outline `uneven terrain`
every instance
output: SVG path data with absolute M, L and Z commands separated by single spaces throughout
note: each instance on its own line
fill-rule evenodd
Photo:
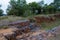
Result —
M 60 40 L 60 30 L 59 32 L 60 28 L 60 14 L 54 14 L 56 15 L 52 15 L 46 16 L 48 15 L 38 16 L 34 16 L 32 20 L 32 18 L 28 18 L 18 17 L 12 16 L 0 17 L 0 40 Z

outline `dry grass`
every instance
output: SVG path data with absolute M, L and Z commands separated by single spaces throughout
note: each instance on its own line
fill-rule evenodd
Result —
M 23 21 L 21 20 L 27 20 L 23 17 L 19 17 L 15 16 L 1 16 L 0 19 L 0 28 L 4 28 L 2 29 L 8 28 L 7 25 L 12 22 L 21 21 L 19 20 Z
M 24 20 L 30 18 L 36 20 L 32 17 L 37 16 L 48 16 L 46 15 L 31 15 L 33 16 L 23 17 L 11 16 L 6 16 L 0 17 L 0 24 L 9 24 L 7 23 L 12 22 L 20 20 Z M 58 19 L 54 22 L 47 23 L 45 22 L 41 23 L 42 29 L 44 29 L 48 30 L 53 28 L 59 25 L 60 25 L 60 19 Z M 50 14 L 49 13 L 49 15 L 50 15 Z

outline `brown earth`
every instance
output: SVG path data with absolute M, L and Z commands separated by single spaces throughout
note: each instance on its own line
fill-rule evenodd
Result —
M 58 30 L 60 30 L 60 26 L 56 28 L 57 29 L 52 32 L 48 32 L 44 30 L 40 30 L 39 27 L 38 28 L 36 24 L 32 24 L 34 25 L 32 27 L 35 29 L 31 29 L 29 25 L 30 25 L 30 21 L 21 21 L 23 22 L 19 21 L 14 22 L 8 23 L 8 26 L 12 26 L 7 29 L 0 29 L 0 40 L 48 40 L 48 38 L 58 36 L 56 35 L 60 35 L 60 31 Z M 51 22 L 52 20 L 52 22 L 56 20 L 55 18 L 58 17 L 60 17 L 60 15 L 55 15 L 51 17 L 50 16 L 48 17 L 35 17 L 36 22 L 38 23 L 47 22 Z M 36 30 L 35 28 L 36 26 Z M 34 31 L 33 32 L 33 30 L 34 30 Z M 58 39 L 57 38 L 57 40 L 58 40 Z

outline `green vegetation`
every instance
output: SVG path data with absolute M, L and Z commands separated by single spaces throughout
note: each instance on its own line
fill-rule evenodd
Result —
M 11 15 L 20 16 L 25 16 L 23 17 L 27 16 L 26 17 L 28 16 L 40 14 L 55 14 L 57 11 L 59 14 L 60 10 L 60 0 L 53 0 L 55 1 L 48 5 L 43 3 L 45 2 L 43 0 L 39 2 L 34 2 L 27 4 L 26 0 L 10 0 L 9 4 L 11 5 L 8 5 L 8 7 L 6 11 L 7 13 L 7 15 Z M 2 16 L 3 15 L 3 11 L 0 7 L 0 16 Z M 1 4 L 0 6 L 1 8 Z
M 23 17 L 27 16 L 26 17 L 28 16 L 40 14 L 55 14 L 57 11 L 59 14 L 60 10 L 60 0 L 53 0 L 55 1 L 48 5 L 43 3 L 45 2 L 43 0 L 39 2 L 34 2 L 27 4 L 26 0 L 10 0 L 9 4 L 11 5 L 8 5 L 8 7 L 6 11 L 7 13 L 7 15 L 11 15 L 20 16 L 25 16 Z M 0 16 L 2 16 L 3 15 L 3 11 L 0 7 Z M 1 4 L 0 6 L 1 8 Z
M 7 16 L 2 16 L 1 15 L 0 20 L 7 19 L 9 17 Z
M 27 17 L 23 17 L 11 16 L 4 16 L 0 17 L 0 21 L 1 19 L 0 23 L 3 24 L 2 20 L 4 20 L 8 22 L 12 22 L 20 20 L 24 20 L 29 19 L 31 23 L 32 22 L 35 22 L 34 16 L 44 16 L 42 15 L 34 15 L 32 16 Z M 47 30 L 49 30 L 55 27 L 60 25 L 60 19 L 58 18 L 56 18 L 56 21 L 50 22 L 45 22 L 41 23 L 41 25 L 42 29 Z M 6 26 L 2 26 L 4 27 L 0 27 L 2 28 L 6 28 Z M 45 14 L 45 16 L 46 16 L 46 15 Z
M 51 29 L 60 25 L 60 19 L 56 19 L 56 21 L 47 23 L 45 22 L 41 23 L 42 29 L 48 30 L 52 30 Z
M 3 15 L 3 11 L 0 7 L 0 16 L 2 16 Z M 0 6 L 1 8 L 1 4 Z
M 34 2 L 28 4 L 27 5 L 26 0 L 10 0 L 9 4 L 11 5 L 8 5 L 8 7 L 6 11 L 7 11 L 7 15 L 9 15 L 7 16 L 0 17 L 0 20 L 5 20 L 10 22 L 18 20 L 23 20 L 29 18 L 30 18 L 31 22 L 32 22 L 36 21 L 32 18 L 35 16 L 47 15 L 54 14 L 57 12 L 60 13 L 60 1 L 58 0 L 53 0 L 55 1 L 48 5 L 43 3 L 45 2 L 44 1 L 38 2 L 40 3 Z M 46 23 L 45 22 L 41 24 L 44 29 L 50 29 L 60 24 L 60 20 L 57 19 L 56 22 Z M 3 14 L 3 11 L 0 7 L 0 16 L 4 15 Z M 10 15 L 15 15 L 13 16 L 9 16 Z M 0 6 L 1 8 L 1 4 Z M 17 17 L 18 16 L 20 17 Z
M 7 29 L 9 27 L 7 26 L 1 26 L 0 29 Z
M 1 21 L 0 22 L 3 20 L 11 22 L 14 21 L 21 20 L 25 20 L 26 18 L 27 17 L 23 17 L 13 16 L 1 16 L 0 19 Z
M 54 0 L 54 2 L 48 5 L 47 4 L 44 4 L 44 1 L 41 1 L 42 2 L 36 3 L 36 2 L 33 2 L 28 4 L 26 3 L 26 0 L 22 0 L 22 1 L 21 0 L 10 0 L 9 4 L 10 3 L 10 5 L 8 6 L 8 8 L 7 8 L 7 13 L 8 15 L 15 15 L 15 16 L 31 16 L 31 15 L 37 15 L 37 14 L 55 14 L 57 11 L 60 10 L 59 5 L 58 4 L 60 3 L 57 1 Z M 57 7 L 55 7 L 57 5 Z M 57 10 L 57 9 L 59 9 Z M 58 3 L 58 4 L 57 3 Z M 56 4 L 56 5 L 55 5 Z
M 23 1 L 19 0 L 15 1 L 17 0 L 10 0 L 10 5 L 8 6 L 7 11 L 8 15 L 11 15 L 22 16 L 25 11 L 26 11 L 28 6 L 26 4 L 26 0 Z

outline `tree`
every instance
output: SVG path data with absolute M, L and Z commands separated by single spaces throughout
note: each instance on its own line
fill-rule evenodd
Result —
M 38 3 L 42 8 L 44 5 L 44 0 L 42 0 Z
M 46 7 L 49 5 L 45 4 L 43 8 L 43 14 L 46 14 L 48 11 Z
M 3 15 L 3 11 L 0 7 L 0 16 L 2 16 Z M 1 8 L 1 4 L 0 6 Z
M 39 15 L 41 13 L 42 15 L 44 6 L 44 0 L 42 0 L 38 3 L 40 7 L 38 10 Z
M 35 12 L 35 11 L 40 9 L 41 8 L 39 4 L 35 2 L 31 2 L 33 3 L 29 3 L 30 9 L 31 10 L 32 10 L 34 14 Z
M 60 0 L 54 0 L 54 5 L 58 11 L 60 8 Z
M 50 14 L 53 13 L 55 13 L 55 7 L 53 6 L 49 6 L 51 5 L 47 6 L 47 9 Z
M 8 7 L 7 11 L 8 15 L 12 15 L 21 16 L 23 15 L 26 9 L 26 0 L 10 0 L 10 5 Z
M 53 3 L 49 5 L 45 4 L 43 8 L 43 13 L 46 14 L 51 14 L 56 12 L 56 8 L 54 7 Z

